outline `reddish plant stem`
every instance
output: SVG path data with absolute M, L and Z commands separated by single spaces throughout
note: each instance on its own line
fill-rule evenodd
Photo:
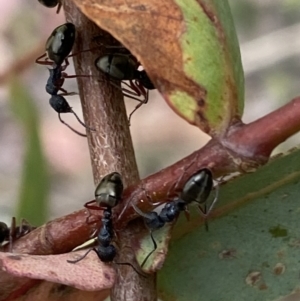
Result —
M 98 221 L 92 224 L 87 224 L 86 221 L 89 212 L 85 209 L 73 213 L 63 217 L 61 217 L 49 222 L 17 240 L 13 245 L 13 252 L 22 254 L 24 253 L 38 255 L 59 254 L 68 252 L 77 246 L 83 243 L 94 233 L 95 229 L 99 229 L 102 213 L 101 211 L 91 211 L 94 217 L 93 220 Z M 7 252 L 9 251 L 9 245 L 5 245 L 3 249 Z
M 145 192 L 155 202 L 159 202 L 163 203 L 167 201 L 167 196 L 171 197 L 176 193 L 174 189 L 176 184 L 179 191 L 185 181 L 193 174 L 203 167 L 209 167 L 216 178 L 234 171 L 246 171 L 264 164 L 267 162 L 272 149 L 300 130 L 300 98 L 295 98 L 289 103 L 275 111 L 247 125 L 236 125 L 228 134 L 228 138 L 222 140 L 222 144 L 218 141 L 212 139 L 206 146 L 168 167 L 142 180 L 137 184 L 132 185 L 125 189 L 124 195 L 123 204 L 116 208 L 115 217 L 117 222 L 116 227 L 126 224 L 138 215 L 132 210 L 130 204 L 133 202 L 146 211 L 152 209 L 151 201 L 149 203 Z M 73 239 L 81 236 L 81 240 L 86 240 L 92 227 L 85 224 L 86 211 L 83 209 L 72 214 L 58 219 L 51 222 L 53 229 L 53 244 L 58 245 L 57 253 L 62 253 L 69 241 L 79 243 Z M 14 250 L 22 250 L 33 254 L 35 248 L 45 250 L 45 254 L 53 254 L 54 250 L 52 248 L 46 249 L 42 243 L 34 233 L 41 231 L 42 227 L 37 229 L 33 233 L 21 238 L 15 242 Z M 64 223 L 66 228 L 69 228 L 68 223 L 74 223 L 75 221 L 79 228 L 74 228 L 72 233 L 65 231 L 58 231 Z M 236 147 L 236 152 L 227 149 L 224 145 L 229 145 L 232 150 L 235 142 Z M 247 152 L 247 149 L 252 149 L 252 152 Z M 181 182 L 177 183 L 181 176 Z
M 231 127 L 226 136 L 219 140 L 215 139 L 210 141 L 205 147 L 173 165 L 141 181 L 136 186 L 138 175 L 123 103 L 120 99 L 120 91 L 113 91 L 107 83 L 100 83 L 94 77 L 88 81 L 84 79 L 78 79 L 84 114 L 85 119 L 88 125 L 97 129 L 96 133 L 87 132 L 95 181 L 97 183 L 102 176 L 109 172 L 117 170 L 122 173 L 126 185 L 132 185 L 125 190 L 123 206 L 119 206 L 115 213 L 116 226 L 125 236 L 130 236 L 130 229 L 123 230 L 126 224 L 138 215 L 132 210 L 131 204 L 137 204 L 144 212 L 152 209 L 152 202 L 165 202 L 179 190 L 189 177 L 203 167 L 211 168 L 215 177 L 237 170 L 247 171 L 267 162 L 272 150 L 279 144 L 292 135 L 300 130 L 300 99 L 296 98 L 287 105 L 264 117 L 248 125 L 236 124 Z M 19 240 L 15 247 L 28 253 L 38 252 L 37 254 L 59 253 L 67 251 L 79 243 L 79 239 L 86 240 L 90 234 L 90 229 L 85 222 L 85 210 L 73 214 L 69 219 L 65 217 L 46 226 Z M 130 292 L 137 299 L 150 300 L 154 295 L 153 290 L 155 277 L 139 282 L 137 275 L 129 268 L 122 270 L 113 297 L 116 301 L 130 298 Z M 91 38 L 97 35 L 99 29 L 86 20 L 66 1 L 65 6 L 69 14 L 69 19 L 73 21 L 78 29 L 78 39 L 74 51 L 90 48 Z M 78 73 L 84 74 L 99 75 L 93 66 L 94 52 L 79 54 L 75 59 L 75 63 Z M 121 261 L 129 261 L 130 255 L 126 254 Z M 123 279 L 130 279 L 129 283 L 122 284 Z M 78 227 L 72 226 L 75 221 Z M 137 284 L 133 288 L 132 283 Z
M 249 124 L 245 125 L 240 129 L 235 129 L 229 133 L 226 142 L 224 145 L 245 157 L 260 158 L 264 161 L 265 159 L 269 157 L 273 149 L 300 130 L 300 97 L 296 97 L 285 105 L 263 117 Z
M 168 167 L 140 181 L 138 185 L 131 186 L 126 189 L 124 196 L 126 205 L 122 207 L 118 207 L 115 213 L 117 218 L 116 227 L 121 228 L 129 221 L 138 216 L 130 204 L 138 205 L 145 212 L 153 209 L 152 203 L 160 202 L 164 203 L 174 196 L 182 187 L 189 178 L 200 169 L 204 167 L 209 167 L 212 171 L 215 178 L 236 171 L 245 172 L 250 171 L 267 162 L 271 153 L 275 147 L 300 130 L 300 98 L 295 98 L 291 102 L 271 113 L 247 125 L 241 123 L 233 125 L 228 132 L 226 136 L 219 140 L 215 139 L 210 140 L 207 145 L 187 157 Z
M 77 246 L 85 242 L 100 224 L 100 217 L 97 223 L 89 225 L 85 222 L 88 215 L 87 210 L 81 210 L 49 222 L 42 226 L 34 230 L 25 236 L 18 239 L 13 245 L 13 252 L 22 254 L 22 253 L 39 255 L 58 254 L 68 252 Z M 24 295 L 28 290 L 35 286 L 40 284 L 40 281 L 24 278 L 15 277 L 2 271 L 0 279 L 0 300 L 14 300 L 18 296 Z M 3 251 L 8 252 L 9 250 L 9 245 L 3 246 Z M 95 218 L 100 215 L 98 211 L 94 211 L 91 213 L 95 214 Z M 12 291 L 4 289 L 7 286 L 13 289 Z M 67 233 L 68 239 L 66 236 Z
M 300 98 L 295 98 L 286 105 L 258 120 L 247 125 L 239 124 L 232 127 L 228 134 L 222 141 L 212 140 L 204 147 L 173 165 L 140 181 L 137 185 L 132 185 L 125 190 L 125 196 L 123 201 L 127 206 L 118 206 L 115 218 L 119 217 L 116 224 L 120 229 L 137 215 L 132 209 L 130 204 L 135 203 L 146 212 L 152 209 L 152 205 L 148 200 L 146 195 L 155 202 L 159 201 L 164 202 L 175 193 L 174 187 L 180 190 L 184 182 L 195 172 L 205 166 L 210 167 L 216 177 L 241 169 L 246 171 L 252 168 L 266 163 L 271 152 L 276 146 L 300 130 Z M 86 210 L 81 210 L 72 214 L 53 221 L 16 241 L 13 249 L 18 252 L 34 254 L 49 254 L 62 253 L 71 249 L 89 238 L 93 226 L 86 225 Z M 123 231 L 124 235 L 128 235 L 127 231 Z M 177 183 L 180 176 L 182 181 Z

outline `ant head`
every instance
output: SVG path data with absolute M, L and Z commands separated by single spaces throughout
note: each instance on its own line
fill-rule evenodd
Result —
M 95 193 L 95 199 L 99 206 L 108 207 L 112 208 L 113 207 L 117 205 L 122 196 L 123 190 L 123 184 L 122 179 L 120 174 L 116 172 L 114 172 L 109 174 L 102 178 L 102 179 L 96 188 Z
M 6 240 L 9 234 L 9 229 L 5 223 L 1 222 L 0 223 L 0 243 L 1 243 L 5 240 Z
M 95 64 L 96 68 L 103 73 L 114 79 L 119 80 L 128 80 L 135 79 L 136 75 L 136 64 L 134 60 L 132 60 L 130 55 L 119 54 L 115 53 L 117 54 L 108 54 L 100 57 L 96 59 Z
M 57 27 L 51 34 L 46 43 L 46 51 L 48 55 L 49 59 L 50 59 L 56 63 L 56 65 L 61 65 L 67 56 L 68 56 L 72 49 L 74 44 L 75 38 L 75 28 L 74 24 L 70 23 L 66 23 L 62 25 Z
M 49 103 L 54 110 L 58 113 L 68 113 L 72 112 L 72 110 L 68 103 L 64 97 L 60 95 L 52 95 L 49 101 Z
M 188 180 L 184 186 L 180 196 L 180 198 L 188 204 L 192 202 L 196 202 L 200 204 L 205 202 L 207 199 L 212 189 L 213 185 L 213 179 L 212 174 L 210 170 L 206 168 L 199 170 L 196 174 L 195 174 Z
M 38 0 L 41 4 L 49 8 L 51 8 L 55 7 L 58 3 L 60 1 L 56 0 Z
M 139 72 L 139 80 L 144 87 L 149 90 L 151 90 L 156 89 L 149 77 L 145 70 L 143 70 Z

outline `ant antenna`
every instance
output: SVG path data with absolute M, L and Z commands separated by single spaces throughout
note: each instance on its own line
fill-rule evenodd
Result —
M 150 236 L 153 243 L 153 250 L 149 253 L 148 254 L 144 259 L 141 265 L 141 268 L 143 268 L 143 267 L 149 258 L 155 251 L 157 248 L 157 244 L 153 236 L 153 230 L 150 230 Z

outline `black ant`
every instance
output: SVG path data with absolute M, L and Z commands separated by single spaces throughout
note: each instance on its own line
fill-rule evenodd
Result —
M 33 227 L 24 219 L 21 220 L 21 222 L 20 226 L 16 226 L 16 220 L 13 216 L 10 228 L 4 223 L 0 221 L 0 244 L 1 246 L 4 241 L 9 241 L 9 250 L 11 253 L 12 249 L 13 241 L 14 241 L 32 231 L 36 227 Z
M 150 235 L 154 246 L 154 248 L 146 257 L 142 262 L 141 267 L 143 267 L 148 259 L 151 255 L 157 248 L 157 244 L 153 236 L 153 231 L 161 228 L 167 223 L 173 222 L 179 215 L 181 211 L 186 211 L 187 207 L 190 203 L 195 202 L 199 205 L 199 208 L 204 216 L 205 218 L 209 215 L 215 204 L 218 198 L 218 192 L 207 211 L 206 202 L 208 198 L 213 187 L 213 178 L 210 169 L 204 168 L 192 176 L 185 184 L 179 196 L 172 201 L 167 203 L 162 209 L 159 213 L 153 211 L 146 213 L 143 212 L 134 205 L 132 206 L 138 214 L 143 217 L 146 225 L 150 231 Z M 204 209 L 200 206 L 204 205 Z
M 102 225 L 98 233 L 97 238 L 98 246 L 90 249 L 84 255 L 79 258 L 75 260 L 67 260 L 67 262 L 72 263 L 76 263 L 80 261 L 86 257 L 91 251 L 94 251 L 102 262 L 112 262 L 117 254 L 115 246 L 111 243 L 114 237 L 114 232 L 112 220 L 112 208 L 116 206 L 122 198 L 123 188 L 123 184 L 122 179 L 120 173 L 114 172 L 105 176 L 100 182 L 97 187 L 95 191 L 95 199 L 98 206 L 89 205 L 94 201 L 87 202 L 84 206 L 89 210 L 91 209 L 96 210 L 103 210 Z M 124 265 L 128 265 L 132 267 L 136 272 L 140 274 L 130 263 L 116 263 L 117 264 Z
M 38 0 L 41 4 L 49 8 L 52 8 L 58 5 L 56 13 L 58 14 L 60 10 L 62 5 L 62 1 L 60 0 Z
M 109 53 L 100 57 L 96 59 L 95 64 L 96 68 L 103 73 L 109 77 L 109 79 L 112 79 L 120 81 L 131 89 L 122 88 L 123 94 L 125 96 L 140 102 L 130 114 L 129 117 L 129 124 L 132 115 L 139 107 L 148 102 L 149 90 L 153 90 L 155 88 L 145 70 L 138 70 L 140 64 L 137 60 L 127 49 L 122 46 L 104 46 L 107 48 L 120 48 L 119 52 Z M 110 82 L 119 89 L 119 86 L 114 84 L 113 81 Z M 143 99 L 137 98 L 141 96 L 143 97 Z M 129 82 L 129 84 L 126 83 L 127 79 Z
M 45 48 L 46 52 L 42 55 L 36 59 L 36 63 L 44 65 L 59 66 L 66 60 L 72 49 L 75 41 L 76 32 L 75 25 L 71 23 L 65 23 L 55 28 L 49 37 L 46 42 Z M 45 60 L 41 60 L 46 56 Z M 51 61 L 53 62 L 49 62 L 49 58 Z
M 83 75 L 76 75 L 70 76 L 63 72 L 69 64 L 67 57 L 68 57 L 73 47 L 75 40 L 75 33 L 76 33 L 74 24 L 70 23 L 65 23 L 54 30 L 46 42 L 46 53 L 36 59 L 36 63 L 44 65 L 50 65 L 54 68 L 49 69 L 50 75 L 46 85 L 46 92 L 51 95 L 49 102 L 51 106 L 58 114 L 59 120 L 77 134 L 86 138 L 86 135 L 77 131 L 61 119 L 60 113 L 73 113 L 74 115 L 81 125 L 90 130 L 95 131 L 88 127 L 82 122 L 63 96 L 77 94 L 75 93 L 70 93 L 62 88 L 65 78 L 86 77 L 90 77 Z M 59 90 L 63 93 L 58 94 Z M 47 55 L 47 58 L 43 59 Z M 66 63 L 62 65 L 64 61 Z

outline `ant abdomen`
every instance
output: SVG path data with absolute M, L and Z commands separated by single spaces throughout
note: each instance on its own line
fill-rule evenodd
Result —
M 100 245 L 98 246 L 96 254 L 98 255 L 99 259 L 103 262 L 112 262 L 117 254 L 115 246 L 111 244 L 110 244 L 106 246 L 102 245 Z

